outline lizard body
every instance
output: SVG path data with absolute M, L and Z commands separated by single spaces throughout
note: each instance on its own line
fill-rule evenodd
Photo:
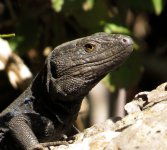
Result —
M 48 141 L 61 140 L 64 134 L 66 134 L 72 127 L 77 117 L 82 100 L 95 85 L 111 70 L 116 68 L 126 60 L 132 51 L 133 42 L 130 37 L 117 34 L 97 33 L 90 36 L 74 40 L 63 44 L 55 48 L 48 56 L 43 67 L 27 89 L 11 104 L 0 114 L 0 138 L 1 144 L 7 133 L 14 139 L 15 139 L 22 148 L 26 150 L 42 150 L 44 149 L 39 142 L 44 142 Z

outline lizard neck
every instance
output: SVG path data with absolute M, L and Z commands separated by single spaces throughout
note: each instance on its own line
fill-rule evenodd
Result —
M 79 97 L 74 97 L 70 100 L 64 98 L 62 101 L 62 97 L 60 95 L 53 91 L 53 93 L 48 93 L 46 86 L 46 77 L 44 69 L 42 69 L 42 70 L 36 77 L 33 82 L 31 86 L 33 96 L 35 97 L 34 104 L 34 109 L 41 114 L 50 118 L 54 120 L 57 120 L 57 122 L 65 124 L 69 124 L 71 122 L 75 121 L 79 111 L 81 104 L 82 100 L 84 97 L 84 95 Z M 69 117 L 70 116 L 72 117 Z

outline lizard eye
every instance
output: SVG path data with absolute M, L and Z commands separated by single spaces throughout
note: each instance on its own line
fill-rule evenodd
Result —
M 86 52 L 91 52 L 95 49 L 95 45 L 88 43 L 90 44 L 85 44 L 84 47 Z

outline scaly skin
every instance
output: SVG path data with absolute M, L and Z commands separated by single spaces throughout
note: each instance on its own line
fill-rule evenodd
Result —
M 26 150 L 44 149 L 39 142 L 43 142 L 61 140 L 64 134 L 71 129 L 73 124 L 75 121 L 79 111 L 82 100 L 88 93 L 109 71 L 113 70 L 122 64 L 128 57 L 131 54 L 133 42 L 130 37 L 117 34 L 97 33 L 90 36 L 74 40 L 63 44 L 57 47 L 50 53 L 45 62 L 44 66 L 24 93 L 22 94 L 0 114 L 0 139 L 3 139 L 8 132 L 8 136 L 16 140 L 19 146 Z

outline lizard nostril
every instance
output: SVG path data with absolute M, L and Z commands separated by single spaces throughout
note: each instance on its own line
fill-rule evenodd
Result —
M 123 38 L 123 42 L 126 43 L 127 41 L 127 40 Z
M 129 37 L 124 37 L 123 39 L 122 37 L 122 42 L 127 45 L 132 45 L 133 44 L 133 40 Z

